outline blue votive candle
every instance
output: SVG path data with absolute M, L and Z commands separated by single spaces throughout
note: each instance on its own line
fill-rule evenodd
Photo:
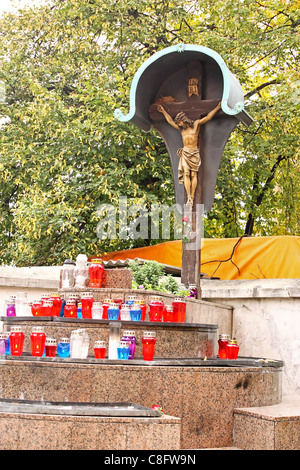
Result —
M 107 312 L 109 321 L 110 320 L 118 320 L 120 312 L 119 305 L 114 303 L 111 303 L 109 306 Z
M 67 338 L 62 338 L 59 341 L 58 345 L 57 343 L 57 355 L 62 358 L 68 358 L 70 355 L 70 340 Z

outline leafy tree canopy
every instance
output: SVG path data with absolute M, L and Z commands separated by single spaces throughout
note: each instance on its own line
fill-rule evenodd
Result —
M 67 257 L 75 258 L 79 253 L 92 254 L 159 242 L 163 239 L 127 239 L 99 240 L 96 229 L 99 222 L 99 206 L 105 203 L 117 205 L 119 196 L 125 196 L 132 202 L 144 204 L 147 211 L 154 204 L 174 204 L 174 191 L 170 161 L 163 140 L 154 132 L 144 133 L 131 124 L 118 122 L 113 115 L 114 109 L 120 108 L 127 112 L 132 79 L 139 66 L 152 54 L 165 47 L 183 42 L 205 45 L 218 52 L 243 86 L 247 109 L 255 121 L 249 129 L 238 125 L 226 147 L 219 172 L 213 208 L 205 218 L 205 234 L 209 237 L 234 237 L 244 234 L 263 235 L 300 234 L 300 219 L 299 149 L 298 144 L 300 87 L 299 66 L 299 33 L 300 13 L 298 0 L 225 0 L 180 1 L 80 0 L 51 0 L 38 7 L 24 8 L 13 14 L 4 14 L 0 19 L 0 79 L 5 85 L 6 99 L 0 106 L 1 127 L 0 132 L 1 208 L 0 261 L 20 265 L 47 265 L 60 263 Z

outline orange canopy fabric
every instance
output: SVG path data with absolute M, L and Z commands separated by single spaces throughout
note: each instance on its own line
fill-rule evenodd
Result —
M 201 272 L 224 280 L 243 279 L 300 278 L 300 237 L 294 236 L 280 236 L 278 237 L 253 237 L 222 239 L 204 239 L 201 252 Z M 167 265 L 181 267 L 181 260 L 182 242 L 181 240 L 167 242 L 152 246 L 109 253 L 101 257 L 104 261 L 113 260 L 121 260 L 139 258 L 149 260 L 154 260 Z M 235 245 L 237 245 L 233 254 L 232 253 Z M 227 260 L 232 256 L 231 260 Z

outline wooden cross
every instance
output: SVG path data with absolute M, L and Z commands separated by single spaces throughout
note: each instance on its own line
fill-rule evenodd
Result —
M 187 99 L 184 101 L 177 101 L 171 96 L 161 97 L 149 107 L 149 115 L 151 120 L 155 123 L 163 122 L 165 118 L 162 113 L 157 110 L 157 105 L 161 104 L 173 120 L 179 112 L 184 112 L 188 118 L 194 121 L 203 117 L 216 107 L 221 99 L 209 100 L 202 99 L 203 91 L 202 81 L 203 73 L 203 65 L 199 62 L 192 62 L 187 65 Z M 201 298 L 201 288 L 200 284 L 201 272 L 201 246 L 198 246 L 194 249 L 187 249 L 187 245 L 183 241 L 182 246 L 182 255 L 181 282 L 187 286 L 190 284 L 196 284 L 198 293 L 198 298 Z M 190 225 L 192 233 L 195 234 L 197 229 L 197 223 L 203 214 L 196 211 L 197 205 L 202 205 L 202 190 L 203 186 L 202 175 L 202 164 L 198 170 L 197 185 L 192 210 L 189 215 L 189 220 L 188 225 Z M 200 152 L 200 157 L 202 154 L 201 150 L 204 144 L 202 134 L 200 129 L 198 144 Z M 219 115 L 225 115 L 220 109 L 214 119 Z M 187 197 L 186 190 L 184 190 L 185 196 L 184 202 L 186 205 Z M 190 239 L 191 243 L 196 239 Z

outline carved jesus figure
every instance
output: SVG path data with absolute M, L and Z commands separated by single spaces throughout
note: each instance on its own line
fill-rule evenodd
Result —
M 162 105 L 157 105 L 157 110 L 162 113 L 169 124 L 181 132 L 183 143 L 183 148 L 180 148 L 177 152 L 179 158 L 178 175 L 180 184 L 184 184 L 188 198 L 186 203 L 193 205 L 194 196 L 197 185 L 197 175 L 201 162 L 200 152 L 198 146 L 198 139 L 200 131 L 200 126 L 211 120 L 221 107 L 221 103 L 220 103 L 203 118 L 192 121 L 182 112 L 178 113 L 173 120 L 163 107 Z

